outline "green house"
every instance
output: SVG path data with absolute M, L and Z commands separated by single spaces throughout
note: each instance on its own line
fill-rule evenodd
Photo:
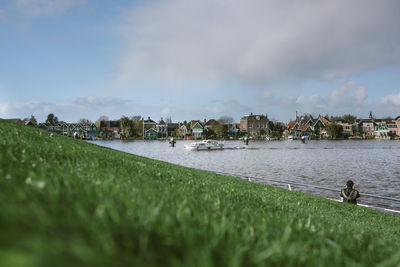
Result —
M 157 139 L 158 137 L 158 132 L 153 128 L 151 128 L 145 131 L 145 133 L 144 138 L 147 139 Z
M 203 134 L 203 127 L 200 123 L 199 121 L 192 121 L 191 124 L 192 128 L 191 126 L 192 136 L 195 138 L 201 138 Z
M 98 136 L 98 128 L 95 124 L 91 124 L 88 128 L 87 126 L 87 137 L 90 138 L 94 138 Z
M 234 123 L 230 125 L 228 129 L 228 131 L 229 135 L 236 138 L 237 137 L 239 132 L 240 132 L 240 124 L 236 124 Z

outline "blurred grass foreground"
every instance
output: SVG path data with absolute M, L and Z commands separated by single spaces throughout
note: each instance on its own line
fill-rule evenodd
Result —
M 174 165 L 113 150 L 58 135 L 51 137 L 49 133 L 35 128 L 0 120 L 0 266 L 250 266 L 400 266 L 400 217 L 361 207 L 335 202 L 316 196 L 275 188 L 230 177 Z

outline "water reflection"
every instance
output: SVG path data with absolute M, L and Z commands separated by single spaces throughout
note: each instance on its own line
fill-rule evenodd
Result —
M 273 184 L 268 180 L 282 180 L 322 186 L 330 188 L 338 188 L 337 193 L 314 188 L 291 186 L 295 190 L 316 194 L 337 199 L 347 180 L 351 179 L 356 183 L 361 194 L 366 193 L 399 198 L 400 186 L 400 141 L 386 141 L 346 140 L 344 141 L 310 141 L 304 144 L 299 141 L 263 142 L 250 142 L 246 149 L 230 149 L 211 151 L 188 151 L 184 149 L 184 144 L 190 141 L 177 141 L 175 147 L 170 147 L 168 141 L 90 141 L 94 143 L 103 146 L 147 157 L 190 167 L 207 170 L 259 177 L 258 181 L 267 184 L 282 186 L 277 184 Z M 360 203 L 400 209 L 400 203 L 377 199 L 362 197 Z M 226 141 L 225 146 L 230 148 L 243 147 L 243 143 L 238 141 Z

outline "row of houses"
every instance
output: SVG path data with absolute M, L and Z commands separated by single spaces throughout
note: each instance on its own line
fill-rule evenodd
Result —
M 356 136 L 364 138 L 370 138 L 388 139 L 400 136 L 400 116 L 394 119 L 375 119 L 370 112 L 369 119 L 364 119 L 354 120 L 354 122 L 348 122 L 341 120 L 330 121 L 327 117 L 319 116 L 314 119 L 311 115 L 298 117 L 296 113 L 296 120 L 288 123 L 286 127 L 285 133 L 296 137 L 308 135 L 309 136 L 314 136 L 320 138 L 328 138 L 327 126 L 334 123 L 342 126 L 343 132 L 342 134 L 346 137 L 352 137 Z
M 194 120 L 176 123 L 168 122 L 162 118 L 157 122 L 153 120 L 149 117 L 141 120 L 141 129 L 137 130 L 137 134 L 142 136 L 145 139 L 152 139 L 165 138 L 172 136 L 183 138 L 189 137 L 195 139 L 200 139 L 209 136 L 211 132 L 216 132 L 218 127 L 224 127 L 224 132 L 218 136 L 225 137 L 237 137 L 245 135 L 255 138 L 269 136 L 282 137 L 282 135 L 291 135 L 295 137 L 305 136 L 305 135 L 320 139 L 329 138 L 327 127 L 330 124 L 334 124 L 341 125 L 345 137 L 357 136 L 365 138 L 372 138 L 389 139 L 400 135 L 400 115 L 395 119 L 390 120 L 386 119 L 375 119 L 370 112 L 369 119 L 363 119 L 355 120 L 351 123 L 343 120 L 331 120 L 327 117 L 319 116 L 315 118 L 310 115 L 297 116 L 296 111 L 296 119 L 286 124 L 282 122 L 274 122 L 270 121 L 267 114 L 252 114 L 246 115 L 241 118 L 240 123 L 227 123 L 223 124 L 213 119 L 200 121 L 201 120 Z M 117 139 L 121 137 L 120 132 L 121 132 L 120 121 L 117 120 L 113 121 L 102 121 L 98 123 L 73 123 L 59 122 L 55 125 L 51 125 L 43 123 L 38 124 L 38 127 L 56 133 L 63 135 L 77 135 L 83 138 L 98 138 Z M 30 121 L 24 122 L 29 125 Z
M 188 123 L 168 123 L 163 120 L 163 118 L 157 122 L 148 117 L 148 119 L 142 119 L 142 129 L 141 134 L 144 139 L 151 139 L 166 138 L 170 136 L 175 136 L 183 138 L 190 137 L 196 139 L 201 139 L 206 131 L 210 131 L 214 125 L 220 124 L 216 120 L 212 119 L 207 121 L 193 120 Z M 39 123 L 37 126 L 48 131 L 62 135 L 77 136 L 84 138 L 90 139 L 99 137 L 109 139 L 117 139 L 121 138 L 121 127 L 119 119 L 112 121 L 102 121 L 96 124 L 94 123 L 83 124 L 79 123 L 68 123 L 61 121 L 54 125 L 43 123 Z M 236 138 L 240 130 L 240 124 L 231 124 L 225 125 L 227 128 L 227 134 Z
M 148 119 L 143 121 L 143 130 L 142 135 L 144 139 L 150 139 L 165 138 L 172 135 L 177 137 L 184 138 L 189 136 L 195 139 L 199 139 L 203 138 L 204 134 L 212 129 L 217 125 L 221 125 L 219 122 L 213 119 L 201 121 L 199 120 L 193 120 L 188 123 L 183 122 L 175 123 L 169 123 L 165 122 L 162 117 L 158 123 L 152 120 L 149 116 Z M 240 124 L 231 123 L 229 124 L 225 124 L 222 126 L 226 127 L 227 135 L 234 137 L 237 137 L 240 130 Z
M 98 128 L 94 123 L 89 124 L 73 123 L 59 122 L 55 125 L 52 125 L 44 123 L 39 123 L 37 126 L 42 129 L 62 135 L 68 135 L 73 136 L 71 135 L 76 135 L 82 138 L 89 138 L 89 139 L 97 137 L 99 133 L 99 129 Z

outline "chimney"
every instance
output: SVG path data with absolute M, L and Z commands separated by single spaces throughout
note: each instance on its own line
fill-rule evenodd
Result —
M 295 119 L 297 122 L 298 118 L 298 114 L 296 109 L 295 115 Z

